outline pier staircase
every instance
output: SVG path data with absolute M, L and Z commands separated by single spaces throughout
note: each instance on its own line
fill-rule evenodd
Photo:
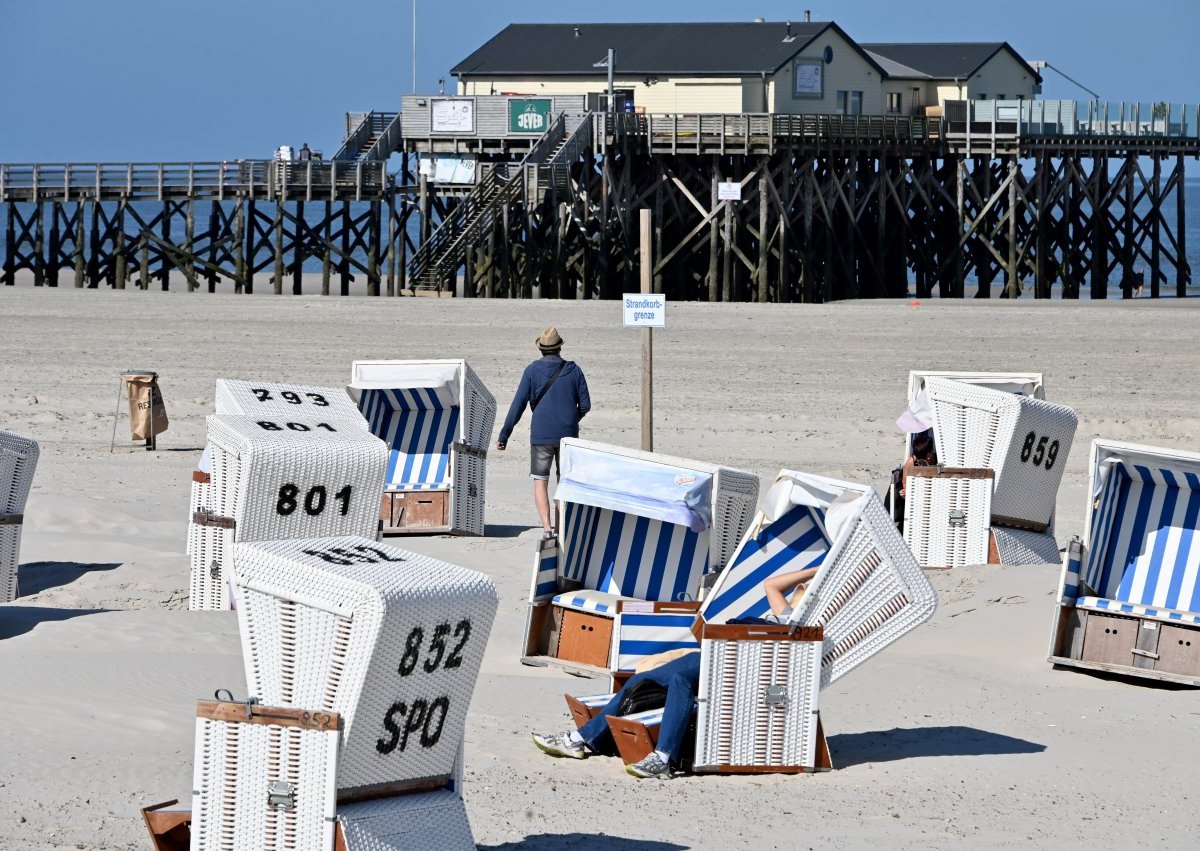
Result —
M 467 252 L 501 217 L 506 206 L 521 200 L 532 207 L 540 204 L 552 188 L 565 193 L 570 184 L 570 167 L 584 156 L 593 143 L 593 115 L 561 113 L 520 162 L 496 165 L 483 171 L 479 183 L 416 251 L 409 265 L 409 283 L 413 290 L 440 290 L 465 262 Z
M 378 162 L 386 161 L 401 144 L 400 113 L 371 111 L 363 113 L 346 113 L 346 130 L 344 142 L 331 159 L 339 161 L 355 161 Z

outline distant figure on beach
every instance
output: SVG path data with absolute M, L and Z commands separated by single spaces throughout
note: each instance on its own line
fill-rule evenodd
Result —
M 495 447 L 503 451 L 526 406 L 532 410 L 530 433 L 531 449 L 530 475 L 533 480 L 534 499 L 544 533 L 548 535 L 553 531 L 550 516 L 548 482 L 552 462 L 558 477 L 559 444 L 563 437 L 578 437 L 580 420 L 589 412 L 591 405 L 588 387 L 582 370 L 573 362 L 563 360 L 560 353 L 564 342 L 555 327 L 546 327 L 535 340 L 542 357 L 526 366 Z
M 656 748 L 640 761 L 626 766 L 627 773 L 639 778 L 667 779 L 672 776 L 672 764 L 678 765 L 689 722 L 694 710 L 700 674 L 700 654 L 698 650 L 681 656 L 652 669 L 634 675 L 589 722 L 578 730 L 554 734 L 534 734 L 533 739 L 538 748 L 552 756 L 582 759 L 594 754 L 612 753 L 614 746 L 606 718 L 617 713 L 626 695 L 639 683 L 648 680 L 666 688 L 666 695 Z
M 1142 297 L 1145 283 L 1145 271 L 1144 267 L 1138 267 L 1137 271 L 1136 280 L 1135 297 Z
M 300 148 L 298 157 L 299 161 L 304 162 L 311 160 L 312 154 L 310 148 L 305 141 Z

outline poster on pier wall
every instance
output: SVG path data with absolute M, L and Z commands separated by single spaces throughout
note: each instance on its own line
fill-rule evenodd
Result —
M 431 131 L 435 133 L 475 133 L 475 103 L 473 98 L 432 98 L 430 102 L 431 112 Z
M 477 162 L 475 155 L 461 155 L 451 156 L 439 155 L 434 158 L 433 163 L 432 182 L 439 184 L 462 184 L 472 185 L 476 184 Z

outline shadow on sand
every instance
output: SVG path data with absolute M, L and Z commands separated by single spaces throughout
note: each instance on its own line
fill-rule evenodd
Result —
M 110 611 L 105 609 L 74 609 L 28 606 L 6 605 L 0 608 L 0 640 L 11 638 L 28 632 L 43 623 L 68 620 L 73 618 Z
M 97 571 L 108 571 L 119 567 L 121 563 L 88 563 L 42 561 L 21 564 L 18 569 L 18 589 L 20 597 L 27 597 L 55 587 L 65 586 L 75 581 L 85 574 Z
M 530 531 L 533 527 L 529 525 L 501 525 L 488 523 L 485 529 L 485 537 L 492 538 L 514 538 L 518 537 L 522 534 Z
M 1046 745 L 966 726 L 938 726 L 887 730 L 835 735 L 829 738 L 829 748 L 836 768 L 845 768 L 855 765 L 924 757 L 955 756 L 968 756 L 1041 753 Z
M 635 839 L 583 833 L 572 833 L 568 834 L 546 834 L 529 836 L 522 840 L 495 845 L 477 846 L 480 851 L 559 851 L 559 849 L 577 849 L 577 851 L 685 851 L 689 847 L 669 842 Z

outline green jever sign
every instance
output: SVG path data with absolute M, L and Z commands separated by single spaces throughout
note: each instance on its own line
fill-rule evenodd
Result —
M 552 99 L 546 98 L 515 98 L 508 101 L 509 133 L 543 133 L 549 128 L 552 105 Z

